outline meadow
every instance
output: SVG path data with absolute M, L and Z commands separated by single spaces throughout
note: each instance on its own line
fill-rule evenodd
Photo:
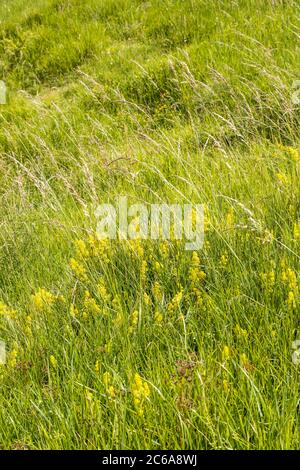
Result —
M 291 0 L 2 0 L 0 6 L 0 78 L 7 86 L 7 103 L 0 106 L 0 340 L 6 344 L 6 362 L 0 366 L 0 449 L 300 449 L 299 370 L 295 340 L 300 339 L 299 268 L 300 226 L 300 107 L 293 99 L 293 82 L 300 78 L 300 4 Z M 96 235 L 95 209 L 102 203 L 113 203 L 121 193 L 132 203 L 205 204 L 205 239 L 201 251 L 185 251 L 183 240 L 99 240 Z

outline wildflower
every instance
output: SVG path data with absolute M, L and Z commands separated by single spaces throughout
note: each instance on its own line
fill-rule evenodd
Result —
M 278 180 L 281 185 L 285 186 L 289 183 L 289 179 L 288 179 L 287 175 L 283 174 L 285 173 L 279 172 L 276 175 L 276 176 Z
M 111 297 L 111 296 L 108 292 L 103 279 L 101 278 L 98 285 L 97 290 L 98 293 L 102 300 L 102 301 L 106 303 L 110 301 Z
M 101 310 L 99 306 L 95 300 L 91 295 L 89 291 L 85 291 L 84 304 L 84 306 L 87 312 L 93 315 L 99 315 L 101 312 Z
M 292 269 L 288 268 L 286 268 L 286 270 L 282 272 L 281 277 L 282 281 L 287 284 L 290 290 L 297 290 L 298 286 L 297 285 L 297 278 L 296 274 Z
M 129 329 L 129 332 L 132 333 L 137 326 L 138 324 L 139 317 L 139 313 L 136 309 L 131 315 L 130 317 L 130 321 L 131 325 Z
M 198 253 L 195 251 L 193 251 L 192 256 L 191 265 L 194 266 L 199 266 L 200 262 L 200 259 Z
M 144 301 L 147 306 L 151 305 L 151 300 L 150 296 L 146 293 L 144 293 Z
M 272 271 L 263 273 L 261 273 L 260 278 L 261 276 L 262 283 L 267 292 L 272 292 L 275 284 L 275 273 L 272 269 Z
M 225 268 L 227 266 L 228 262 L 228 255 L 229 254 L 226 253 L 222 254 L 219 261 L 219 265 L 221 268 Z
M 154 264 L 154 268 L 156 272 L 160 272 L 162 268 L 162 265 L 157 261 L 155 261 Z
M 299 221 L 295 223 L 294 222 L 293 231 L 293 236 L 295 240 L 296 240 L 300 239 L 300 221 Z
M 98 372 L 100 371 L 101 367 L 101 365 L 99 361 L 97 360 L 95 364 L 95 371 Z
M 146 399 L 150 396 L 150 390 L 148 385 L 147 382 L 142 379 L 140 375 L 136 373 L 134 376 L 134 379 L 131 388 L 132 393 L 133 397 L 133 402 L 137 412 L 139 416 L 143 416 L 144 412 L 144 403 Z
M 230 388 L 230 385 L 228 380 L 227 379 L 223 379 L 223 387 L 226 392 L 228 392 Z
M 107 395 L 111 398 L 115 398 L 116 394 L 116 392 L 114 387 L 112 384 L 112 379 L 111 375 L 107 370 L 103 375 L 103 383 L 105 387 Z
M 288 293 L 287 304 L 289 310 L 295 310 L 296 306 L 296 302 L 295 295 L 293 291 L 289 291 Z
M 169 245 L 167 241 L 165 241 L 160 243 L 160 250 L 163 257 L 164 258 L 168 257 L 169 253 Z
M 81 240 L 77 239 L 79 240 L 75 240 L 74 244 L 76 249 L 76 256 L 79 258 L 88 258 L 90 255 L 90 253 L 86 244 L 85 241 Z
M 181 289 L 173 298 L 170 303 L 169 303 L 167 308 L 169 312 L 171 312 L 177 309 L 179 306 L 181 302 L 183 296 L 183 292 Z
M 73 317 L 77 317 L 79 313 L 79 312 L 76 306 L 72 303 L 70 307 L 70 315 Z
M 141 267 L 141 271 L 140 271 L 142 283 L 143 282 L 146 280 L 146 274 L 148 270 L 147 260 L 146 262 L 146 260 L 142 260 Z
M 234 331 L 237 337 L 246 338 L 248 337 L 248 332 L 244 329 L 240 327 L 241 326 L 237 324 L 234 329 Z
M 156 311 L 154 315 L 154 322 L 158 324 L 160 324 L 163 320 L 163 315 L 158 311 Z
M 200 289 L 196 287 L 193 287 L 192 289 L 192 293 L 193 293 L 196 299 L 196 303 L 199 307 L 200 306 L 203 304 L 203 297 L 202 293 Z
M 223 361 L 227 361 L 230 357 L 230 351 L 229 347 L 225 345 L 222 352 L 222 359 Z
M 44 308 L 51 308 L 57 297 L 50 292 L 42 288 L 40 288 L 35 294 L 31 296 L 33 304 L 36 309 L 40 311 Z
M 206 274 L 204 271 L 197 267 L 191 267 L 189 271 L 189 279 L 193 285 L 202 281 L 206 278 Z
M 50 363 L 53 368 L 56 369 L 58 364 L 56 359 L 54 355 L 50 355 Z
M 74 258 L 71 258 L 70 261 L 70 266 L 72 270 L 79 280 L 86 281 L 88 279 L 86 270 L 84 266 Z
M 11 351 L 8 356 L 8 362 L 7 360 L 8 367 L 13 368 L 15 368 L 17 364 L 18 350 L 18 348 L 16 344 L 15 346 Z
M 163 297 L 162 289 L 161 285 L 157 282 L 155 282 L 152 288 L 152 292 L 154 297 L 157 302 L 161 302 Z
M 0 301 L 0 316 L 4 316 L 12 319 L 16 317 L 17 313 L 17 311 L 12 309 L 9 307 L 4 303 Z
M 94 236 L 95 235 L 90 235 L 88 239 L 88 241 L 92 256 L 100 258 L 102 262 L 108 263 L 109 261 L 108 251 L 109 247 L 109 240 L 105 239 L 99 239 Z
M 122 313 L 120 311 L 115 318 L 113 324 L 114 322 L 114 325 L 118 327 L 122 326 L 122 325 L 124 322 L 124 318 Z
M 226 226 L 229 228 L 233 228 L 234 226 L 234 211 L 232 207 L 231 206 L 226 214 L 225 218 L 226 222 Z

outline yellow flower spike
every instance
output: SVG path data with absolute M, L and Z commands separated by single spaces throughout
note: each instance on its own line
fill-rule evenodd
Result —
M 111 382 L 111 374 L 107 371 L 103 373 L 102 379 L 105 386 L 107 388 Z
M 226 253 L 222 254 L 219 261 L 219 265 L 221 268 L 225 268 L 227 266 L 228 262 L 228 255 L 229 254 Z
M 77 317 L 79 314 L 79 312 L 76 306 L 72 303 L 70 307 L 70 315 L 73 317 Z
M 235 216 L 234 211 L 232 207 L 231 206 L 225 216 L 226 226 L 229 228 L 233 228 L 234 226 Z
M 31 296 L 32 302 L 35 308 L 40 311 L 44 309 L 45 308 L 51 308 L 57 297 L 50 292 L 42 288 L 39 288 L 37 292 L 35 294 Z
M 241 326 L 237 324 L 234 329 L 234 331 L 237 337 L 246 338 L 248 338 L 248 332 L 244 329 L 240 327 Z
M 12 309 L 6 305 L 6 304 L 1 301 L 0 302 L 0 316 L 2 316 L 13 319 L 16 318 L 17 314 L 17 311 Z
M 172 312 L 176 310 L 179 306 L 183 297 L 183 291 L 181 290 L 174 296 L 170 303 L 169 303 L 167 308 L 169 312 Z
M 284 186 L 288 185 L 289 181 L 289 178 L 284 173 L 280 172 L 279 171 L 276 175 L 277 179 L 280 184 Z
M 88 258 L 90 255 L 90 253 L 86 244 L 85 241 L 77 239 L 74 243 L 76 251 L 76 256 L 79 258 Z
M 194 266 L 199 266 L 200 262 L 200 259 L 198 253 L 195 251 L 194 250 L 192 254 L 191 265 Z
M 152 292 L 154 297 L 157 302 L 161 302 L 163 298 L 162 288 L 161 285 L 157 282 L 155 282 L 152 288 Z
M 230 349 L 229 347 L 225 345 L 222 352 L 222 359 L 223 361 L 227 361 L 230 357 L 231 356 Z
M 99 361 L 97 360 L 95 364 L 95 368 L 94 366 L 95 370 L 95 372 L 99 372 L 101 368 L 101 365 Z
M 15 346 L 10 352 L 8 356 L 7 364 L 9 368 L 15 368 L 17 364 L 18 350 L 18 348 L 16 344 Z
M 268 272 L 262 273 L 260 275 L 262 282 L 263 286 L 267 292 L 272 292 L 275 284 L 275 273 L 273 270 Z
M 163 315 L 158 311 L 156 311 L 154 315 L 154 322 L 158 324 L 162 323 L 163 319 Z
M 70 264 L 69 262 L 71 269 L 78 279 L 82 281 L 87 281 L 87 279 L 88 279 L 86 270 L 84 266 L 74 258 L 70 258 Z
M 148 269 L 148 265 L 146 260 L 142 260 L 140 273 L 142 282 L 144 282 L 146 280 L 146 276 Z
M 103 279 L 104 278 L 101 278 L 97 287 L 97 291 L 103 302 L 106 303 L 110 301 L 111 297 L 112 296 L 108 293 L 107 288 Z
M 54 355 L 50 355 L 50 362 L 51 366 L 55 369 L 57 369 L 58 364 L 56 359 Z
M 296 308 L 296 302 L 295 295 L 293 291 L 289 291 L 287 301 L 287 305 L 289 310 L 295 310 Z
M 143 296 L 144 300 L 144 301 L 147 306 L 151 305 L 151 300 L 150 296 L 146 293 L 145 292 Z
M 90 291 L 85 291 L 84 306 L 87 312 L 93 315 L 98 315 L 101 313 L 101 309 L 97 303 L 94 298 L 92 298 L 90 293 L 88 292 Z
M 300 238 L 300 221 L 296 222 L 295 221 L 293 228 L 293 237 L 295 240 L 299 240 Z
M 150 389 L 147 382 L 143 380 L 141 376 L 140 375 L 136 373 L 133 380 L 131 387 L 132 394 L 133 398 L 133 402 L 137 412 L 139 416 L 143 416 L 144 412 L 144 403 L 146 399 L 150 396 Z

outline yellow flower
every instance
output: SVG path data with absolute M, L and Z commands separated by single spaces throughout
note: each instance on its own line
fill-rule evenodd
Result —
M 44 309 L 45 308 L 50 308 L 53 304 L 57 298 L 57 297 L 50 292 L 42 288 L 40 288 L 35 294 L 31 296 L 33 304 L 36 309 L 40 311 Z
M 287 304 L 289 310 L 295 310 L 296 306 L 296 302 L 295 295 L 293 291 L 289 291 L 288 293 Z
M 130 318 L 131 327 L 129 328 L 129 332 L 132 333 L 134 331 L 138 324 L 139 316 L 139 312 L 135 310 L 131 315 Z
M 74 258 L 71 258 L 70 261 L 70 266 L 72 270 L 79 280 L 86 281 L 88 279 L 86 270 L 84 266 Z
M 167 308 L 169 312 L 171 312 L 177 309 L 179 306 L 181 302 L 183 295 L 183 291 L 181 290 L 174 296 L 170 303 L 169 303 Z
M 295 221 L 293 228 L 293 236 L 295 240 L 296 240 L 300 239 L 300 221 L 296 222 Z
M 103 302 L 109 302 L 111 298 L 111 296 L 108 292 L 103 279 L 101 278 L 98 285 L 97 290 L 97 291 Z
M 72 303 L 70 307 L 70 314 L 73 318 L 74 317 L 78 316 L 79 313 L 77 307 Z
M 297 290 L 298 286 L 297 285 L 297 278 L 296 274 L 292 269 L 288 268 L 286 270 L 282 272 L 281 278 L 283 282 L 287 284 L 290 290 Z
M 154 315 L 154 319 L 155 323 L 160 324 L 163 320 L 163 315 L 158 311 L 156 311 Z
M 157 302 L 161 302 L 163 297 L 162 289 L 161 285 L 157 282 L 155 282 L 152 288 L 152 292 L 154 297 Z
M 261 273 L 260 278 L 261 276 L 262 283 L 267 292 L 272 292 L 275 284 L 275 273 L 272 269 L 272 271 L 263 273 Z
M 4 316 L 8 318 L 15 318 L 17 314 L 17 311 L 12 309 L 9 307 L 4 303 L 0 301 L 0 316 Z
M 84 306 L 87 312 L 93 315 L 98 315 L 101 313 L 101 309 L 97 303 L 94 298 L 92 298 L 90 293 L 88 292 L 90 291 L 85 291 Z
M 141 272 L 141 279 L 143 283 L 146 279 L 146 276 L 148 269 L 147 261 L 146 260 L 142 260 L 141 265 L 141 269 L 140 274 Z
M 146 293 L 144 293 L 144 301 L 147 306 L 151 305 L 151 300 L 150 296 Z
M 189 279 L 194 286 L 197 283 L 201 282 L 206 278 L 206 274 L 204 271 L 197 267 L 192 267 L 194 268 L 190 268 L 189 273 Z
M 287 175 L 283 174 L 285 173 L 279 172 L 276 174 L 277 180 L 278 178 L 279 183 L 285 186 L 289 183 L 289 179 L 288 179 Z
M 199 266 L 200 262 L 200 259 L 198 253 L 195 251 L 193 251 L 192 256 L 191 265 L 194 266 Z
M 90 256 L 90 253 L 86 244 L 85 241 L 77 239 L 74 243 L 76 250 L 76 256 L 79 258 L 86 258 Z
M 230 351 L 229 347 L 225 345 L 222 352 L 222 359 L 223 361 L 227 361 L 230 357 Z
M 95 364 L 95 371 L 98 372 L 100 371 L 101 367 L 101 365 L 99 361 L 97 360 Z
M 131 386 L 131 389 L 133 398 L 133 402 L 137 412 L 140 416 L 143 416 L 144 410 L 144 403 L 146 399 L 150 396 L 150 390 L 148 385 L 146 381 L 144 381 L 140 375 L 136 373 L 134 376 L 133 382 Z
M 247 338 L 248 336 L 248 332 L 244 329 L 240 327 L 241 326 L 237 324 L 234 329 L 236 336 L 244 338 Z
M 11 351 L 9 354 L 7 363 L 9 368 L 15 368 L 17 364 L 18 349 L 16 344 L 15 346 Z
M 235 219 L 234 215 L 234 211 L 232 207 L 231 206 L 225 216 L 226 226 L 229 228 L 233 228 L 234 226 L 234 219 Z
M 90 235 L 88 241 L 90 248 L 92 256 L 97 257 L 101 259 L 102 260 L 100 261 L 109 262 L 109 258 L 108 254 L 109 248 L 109 240 L 105 239 L 99 239 L 93 235 Z
M 54 355 L 51 355 L 50 358 L 50 363 L 53 368 L 56 369 L 58 364 L 56 359 Z
M 225 253 L 221 255 L 219 262 L 219 264 L 221 268 L 225 268 L 227 266 L 228 262 L 228 255 L 229 254 Z

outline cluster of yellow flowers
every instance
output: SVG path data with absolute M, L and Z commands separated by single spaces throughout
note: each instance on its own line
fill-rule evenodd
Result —
M 130 316 L 130 322 L 129 333 L 132 333 L 136 328 L 138 324 L 139 318 L 139 312 L 136 310 L 132 312 Z
M 70 261 L 70 265 L 71 269 L 78 279 L 84 282 L 88 280 L 87 272 L 86 269 L 82 263 L 78 261 L 74 258 L 71 258 Z
M 275 283 L 275 272 L 274 270 L 270 270 L 272 271 L 261 273 L 261 275 L 260 275 L 263 286 L 267 292 L 271 293 L 273 290 Z
M 133 398 L 133 402 L 136 410 L 139 416 L 143 416 L 144 412 L 144 405 L 145 401 L 150 395 L 150 389 L 146 381 L 142 379 L 142 378 L 137 372 L 134 376 L 133 382 L 131 386 L 131 389 Z
M 281 150 L 287 153 L 295 162 L 299 162 L 300 160 L 300 155 L 297 149 L 294 148 L 290 146 L 284 146 L 280 144 L 279 143 L 278 148 Z
M 180 290 L 173 298 L 168 305 L 167 308 L 169 312 L 173 312 L 179 308 L 181 301 L 183 297 L 183 290 Z
M 97 303 L 95 299 L 91 296 L 90 292 L 86 290 L 84 296 L 84 307 L 85 309 L 83 313 L 83 317 L 86 318 L 90 315 L 89 314 L 97 316 L 98 315 L 101 313 L 101 309 L 100 307 Z
M 32 302 L 36 310 L 41 311 L 44 309 L 49 309 L 54 303 L 58 298 L 59 296 L 55 295 L 52 293 L 43 288 L 39 288 L 37 292 L 31 296 Z
M 113 382 L 111 374 L 107 371 L 105 371 L 102 377 L 103 383 L 104 384 L 107 395 L 111 398 L 115 398 L 116 396 L 116 390 L 112 383 Z
M 9 318 L 15 318 L 17 314 L 17 311 L 7 306 L 4 302 L 0 301 L 0 316 L 3 316 Z

